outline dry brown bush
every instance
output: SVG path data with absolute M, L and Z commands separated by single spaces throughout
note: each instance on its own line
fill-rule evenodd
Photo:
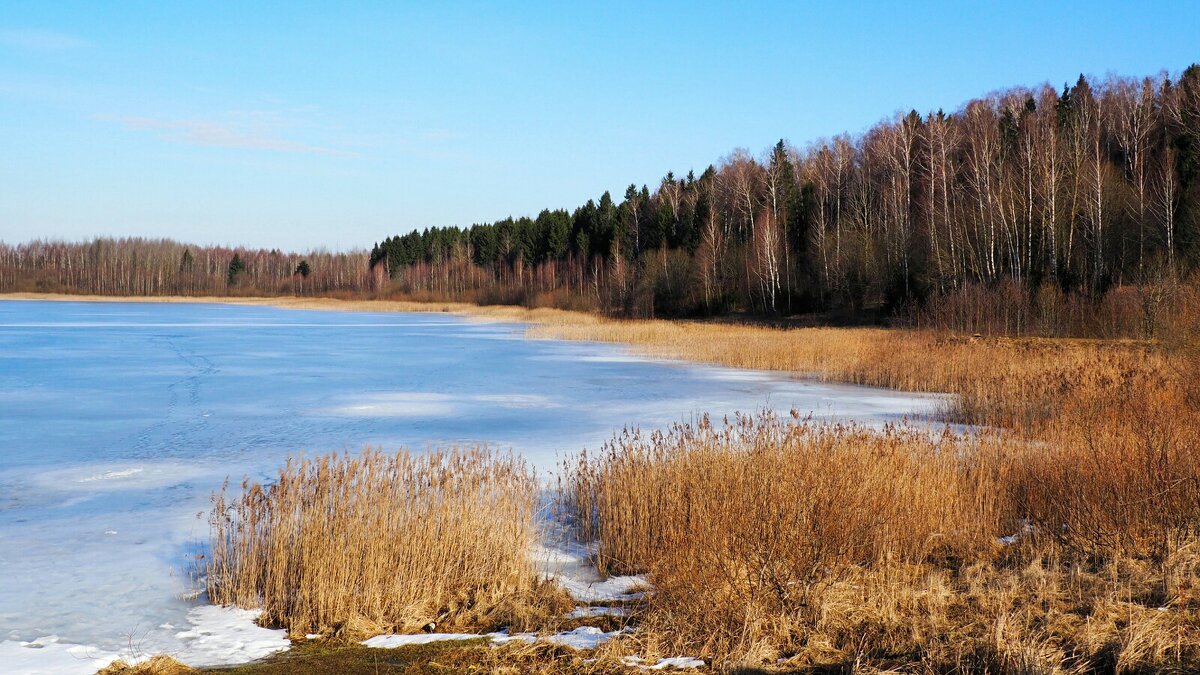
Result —
M 1197 409 L 1188 402 L 1185 390 L 1160 374 L 1131 371 L 1112 375 L 1113 379 L 1089 388 L 1080 388 L 1059 403 L 1058 414 L 1040 430 L 1035 443 L 1014 444 L 1011 452 L 1017 459 L 1009 488 L 1020 502 L 1024 517 L 1039 527 L 1039 536 L 1054 539 L 1075 551 L 1105 558 L 1128 554 L 1163 562 L 1182 542 L 1200 533 L 1200 421 Z

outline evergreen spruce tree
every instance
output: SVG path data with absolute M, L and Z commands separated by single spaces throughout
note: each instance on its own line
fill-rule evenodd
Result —
M 245 272 L 246 266 L 240 255 L 235 253 L 230 262 L 227 273 L 227 285 L 233 285 L 236 283 L 238 275 Z

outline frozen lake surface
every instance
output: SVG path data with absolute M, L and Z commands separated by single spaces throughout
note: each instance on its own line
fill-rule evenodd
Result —
M 651 360 L 610 345 L 524 339 L 520 325 L 474 322 L 448 315 L 303 311 L 235 305 L 0 301 L 0 657 L 38 653 L 65 658 L 48 635 L 92 653 L 129 649 L 187 654 L 198 602 L 191 573 L 198 543 L 207 537 L 206 507 L 225 477 L 269 479 L 289 453 L 479 443 L 514 448 L 542 470 L 552 470 L 559 455 L 598 446 L 623 426 L 660 427 L 707 412 L 716 417 L 738 411 L 798 409 L 815 417 L 878 423 L 931 412 L 937 398 L 790 379 L 784 375 Z

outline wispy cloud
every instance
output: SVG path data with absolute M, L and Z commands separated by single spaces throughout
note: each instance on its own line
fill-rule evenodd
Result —
M 70 50 L 88 46 L 88 42 L 76 36 L 54 31 L 29 28 L 0 28 L 0 44 L 14 48 L 29 50 L 48 51 Z
M 309 144 L 284 138 L 271 129 L 246 129 L 231 123 L 205 119 L 167 119 L 152 117 L 102 117 L 98 119 L 116 122 L 131 130 L 156 132 L 166 140 L 196 145 L 269 151 L 273 152 L 317 154 L 346 157 L 356 156 L 355 154 L 334 148 Z

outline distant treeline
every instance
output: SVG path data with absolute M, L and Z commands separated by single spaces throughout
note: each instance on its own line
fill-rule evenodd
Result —
M 894 310 L 980 287 L 1019 287 L 1032 303 L 1037 293 L 1098 298 L 1115 286 L 1186 275 L 1200 262 L 1200 66 L 1193 65 L 1177 77 L 1080 79 L 1060 91 L 1051 87 L 1010 89 L 970 102 L 954 113 L 905 114 L 880 123 L 858 137 L 844 135 L 799 149 L 781 142 L 758 158 L 740 149 L 699 174 L 666 175 L 653 190 L 631 184 L 619 202 L 608 193 L 573 210 L 544 210 L 535 218 L 512 218 L 468 228 L 432 228 L 386 239 L 372 248 L 371 265 L 384 265 L 401 291 L 459 296 L 476 294 L 517 299 L 572 297 L 602 309 L 638 315 L 707 313 L 738 309 L 769 313 L 878 307 Z
M 311 294 L 360 293 L 372 290 L 372 280 L 365 252 L 333 253 L 322 251 L 299 254 L 270 250 L 220 247 L 200 247 L 167 240 L 101 238 L 83 243 L 36 241 L 13 246 L 0 243 L 0 291 L 84 293 L 89 294 L 143 296 L 168 295 Z
M 308 254 L 188 247 L 171 241 L 100 240 L 82 245 L 45 242 L 0 247 L 0 290 L 52 290 L 117 294 L 300 293 L 382 295 L 568 307 L 635 316 L 699 315 L 740 311 L 769 315 L 823 312 L 857 319 L 902 316 L 919 323 L 1005 332 L 1135 332 L 1136 315 L 1161 302 L 1156 292 L 1133 299 L 1129 289 L 1158 288 L 1193 276 L 1200 267 L 1200 66 L 1192 65 L 1177 76 L 1085 78 L 1063 87 L 1014 88 L 971 101 L 954 113 L 900 114 L 856 136 L 844 135 L 798 148 L 781 141 L 758 157 L 739 149 L 697 175 L 668 174 L 653 188 L 631 184 L 619 201 L 607 193 L 571 211 L 560 209 L 468 227 L 436 227 L 387 238 L 362 254 Z M 1086 324 L 1101 313 L 1105 327 Z

